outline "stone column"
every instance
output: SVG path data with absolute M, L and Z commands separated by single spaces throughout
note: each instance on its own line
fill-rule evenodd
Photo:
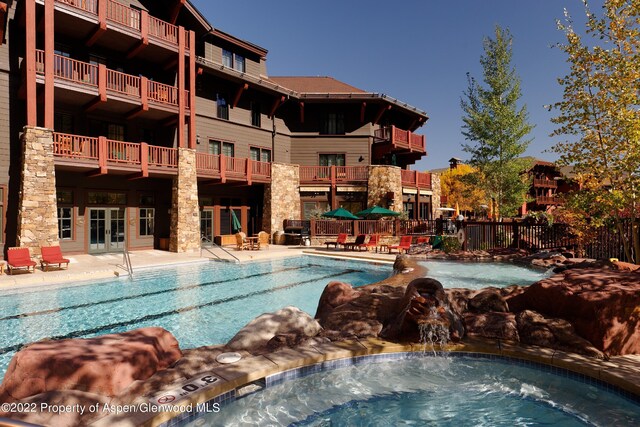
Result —
M 369 207 L 376 205 L 398 212 L 403 212 L 403 200 L 402 187 L 401 170 L 398 166 L 372 165 L 369 168 L 368 191 L 368 199 L 367 203 Z M 393 194 L 393 203 L 389 206 L 389 195 Z
M 434 173 L 431 178 L 432 190 L 433 194 L 432 195 L 432 218 L 435 219 L 439 218 L 441 211 L 436 210 L 441 207 L 441 180 L 439 174 Z
M 23 148 L 22 157 L 22 166 L 19 199 L 17 239 L 18 246 L 31 248 L 31 255 L 39 255 L 41 246 L 58 245 L 58 227 L 55 170 L 53 150 L 52 130 L 43 128 L 25 126 L 21 138 Z
M 272 163 L 271 168 L 271 183 L 265 186 L 264 198 L 263 221 L 263 228 L 272 235 L 277 231 L 283 231 L 283 221 L 286 219 L 301 219 L 301 201 L 299 189 L 299 166 L 297 165 L 278 163 Z
M 174 253 L 191 252 L 199 250 L 201 245 L 197 178 L 196 163 L 196 150 L 187 148 L 178 148 L 178 175 L 173 179 L 169 250 Z

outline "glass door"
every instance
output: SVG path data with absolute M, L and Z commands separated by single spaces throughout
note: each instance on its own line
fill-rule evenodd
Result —
M 210 245 L 213 240 L 213 209 L 203 209 L 200 213 L 201 238 L 204 245 Z
M 89 253 L 96 253 L 112 252 L 122 250 L 125 244 L 125 227 L 126 225 L 124 208 L 89 208 Z

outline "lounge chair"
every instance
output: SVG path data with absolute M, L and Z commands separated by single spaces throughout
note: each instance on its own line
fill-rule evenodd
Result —
M 380 239 L 380 235 L 378 234 L 373 234 L 374 235 L 371 235 L 369 240 L 364 246 L 368 251 L 369 249 L 370 248 L 378 248 Z
M 329 245 L 333 245 L 334 248 L 338 248 L 339 245 L 345 245 L 348 236 L 347 233 L 339 233 L 336 241 L 326 241 L 325 243 L 328 250 Z
M 246 239 L 246 234 L 243 232 L 239 232 L 235 234 L 236 239 L 237 247 L 238 250 L 251 249 L 251 244 Z
M 355 250 L 355 248 L 358 248 L 358 251 L 364 245 L 367 235 L 363 234 L 361 234 L 357 236 L 355 241 L 351 243 L 347 243 L 344 245 L 344 249 L 347 250 Z
M 270 234 L 264 231 L 260 231 L 258 234 L 258 241 L 259 245 L 268 248 L 270 243 Z
M 35 271 L 36 262 L 31 259 L 29 249 L 25 247 L 14 247 L 8 249 L 7 254 L 7 264 L 10 274 L 13 274 L 13 269 L 26 268 L 29 272 L 31 268 Z
M 402 253 L 403 249 L 405 253 L 409 250 L 412 242 L 412 236 L 401 236 L 399 245 L 393 245 L 389 246 L 389 254 L 394 249 L 398 250 L 399 253 Z
M 66 268 L 68 268 L 69 260 L 63 257 L 60 246 L 52 246 L 48 247 L 41 247 L 42 256 L 41 263 L 41 267 L 43 271 L 47 271 L 47 268 L 52 265 L 58 265 L 58 268 L 62 268 L 62 264 L 66 264 Z

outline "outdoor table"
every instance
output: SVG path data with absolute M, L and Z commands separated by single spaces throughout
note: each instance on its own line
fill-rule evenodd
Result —
M 380 253 L 387 252 L 388 254 L 389 250 L 389 245 L 387 244 L 381 244 L 376 247 L 376 252 L 377 254 L 379 250 Z
M 256 237 L 246 237 L 245 239 L 250 245 L 250 249 L 253 250 L 259 250 L 259 237 L 255 236 Z

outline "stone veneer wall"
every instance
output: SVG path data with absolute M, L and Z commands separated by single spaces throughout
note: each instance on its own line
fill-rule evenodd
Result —
M 41 246 L 49 246 L 58 244 L 58 225 L 56 187 L 52 132 L 50 129 L 35 127 L 24 127 L 21 138 L 23 146 L 21 179 L 19 199 L 17 241 L 18 246 L 31 248 L 31 255 L 39 255 Z
M 439 174 L 434 173 L 431 178 L 432 190 L 432 218 L 435 219 L 439 218 L 441 211 L 436 210 L 441 207 L 441 180 Z
M 278 163 L 272 163 L 271 168 L 271 183 L 266 185 L 265 184 L 263 218 L 263 229 L 273 235 L 277 231 L 283 231 L 283 221 L 286 219 L 301 219 L 301 201 L 299 189 L 299 166 L 297 165 Z
M 403 198 L 402 189 L 401 168 L 394 166 L 373 165 L 369 167 L 368 192 L 368 198 L 367 203 L 369 207 L 376 205 L 390 209 L 397 212 L 403 212 Z M 394 197 L 392 206 L 388 206 L 387 194 L 391 192 L 394 194 Z
M 178 175 L 173 179 L 169 250 L 173 252 L 192 252 L 200 249 L 201 243 L 197 176 L 196 163 L 196 151 L 188 148 L 178 148 Z

